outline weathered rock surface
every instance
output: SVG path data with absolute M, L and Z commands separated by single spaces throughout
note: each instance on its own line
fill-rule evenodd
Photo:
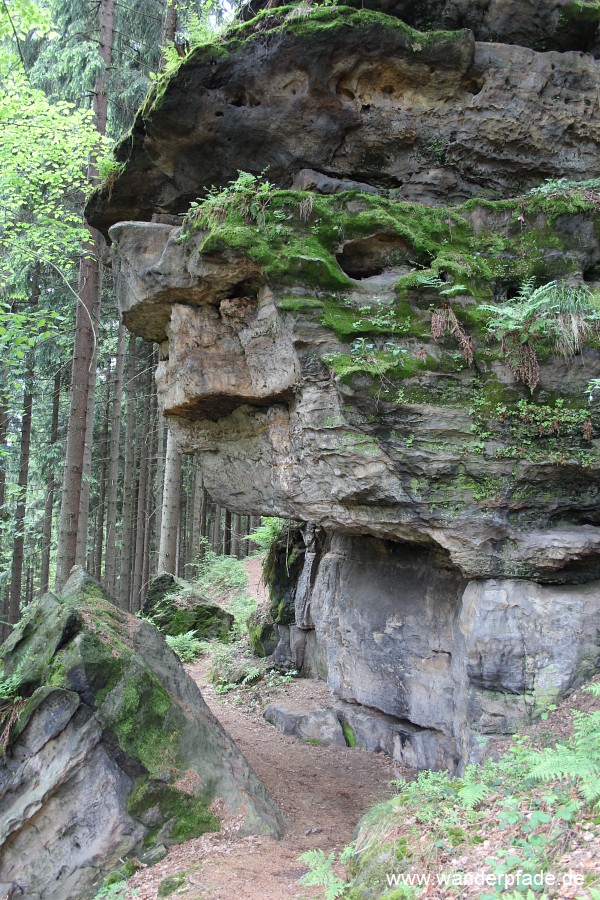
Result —
M 176 636 L 192 631 L 200 639 L 215 639 L 227 641 L 234 623 L 234 616 L 219 605 L 202 596 L 193 586 L 170 574 L 164 573 L 151 580 L 142 609 L 143 616 L 151 618 L 164 635 Z
M 510 733 L 589 677 L 600 667 L 600 582 L 565 588 L 512 579 L 466 581 L 443 554 L 429 549 L 337 534 L 327 542 L 319 558 L 309 609 L 309 623 L 301 630 L 315 640 L 324 658 L 325 674 L 334 694 L 346 703 L 333 702 L 329 710 L 269 708 L 264 715 L 283 732 L 338 744 L 343 721 L 351 728 L 358 746 L 383 751 L 405 765 L 438 768 L 456 768 L 462 760 L 477 759 L 489 735 Z M 294 625 L 280 630 L 284 643 Z M 302 670 L 305 658 L 296 656 L 294 664 Z
M 591 52 L 598 49 L 600 16 L 600 9 L 596 2 L 574 2 L 570 0 L 386 0 L 349 0 L 348 6 L 375 10 L 400 19 L 412 26 L 423 30 L 468 28 L 473 31 L 477 40 L 517 44 L 539 50 L 577 50 Z M 267 0 L 252 0 L 243 7 L 243 18 L 248 20 L 262 9 L 273 5 Z
M 88 204 L 88 219 L 102 230 L 123 219 L 149 219 L 155 213 L 186 213 L 188 205 L 212 185 L 223 186 L 236 177 L 240 168 L 255 172 L 267 171 L 270 182 L 288 188 L 304 169 L 338 179 L 366 183 L 380 191 L 395 190 L 399 199 L 448 204 L 482 196 L 492 198 L 512 196 L 549 178 L 585 179 L 600 176 L 597 148 L 600 132 L 593 102 L 600 82 L 596 60 L 581 53 L 540 53 L 521 47 L 475 42 L 471 31 L 417 33 L 397 19 L 365 10 L 318 10 L 308 17 L 294 16 L 290 9 L 270 12 L 233 32 L 230 40 L 193 51 L 180 74 L 149 99 L 117 155 L 127 165 L 110 190 L 97 193 Z
M 204 703 L 197 688 L 153 626 L 122 613 L 102 595 L 100 587 L 76 569 L 60 598 L 48 594 L 33 605 L 1 650 L 6 674 L 20 677 L 19 693 L 25 700 L 11 729 L 6 753 L 0 763 L 0 890 L 2 896 L 49 900 L 74 900 L 94 894 L 93 886 L 128 854 L 140 855 L 144 846 L 179 841 L 218 828 L 218 819 L 211 811 L 211 802 L 221 797 L 226 811 L 241 815 L 245 832 L 281 834 L 281 817 L 245 760 Z
M 443 547 L 466 577 L 518 576 L 556 583 L 600 578 L 600 486 L 596 443 L 585 439 L 581 428 L 565 426 L 564 440 L 553 443 L 517 417 L 514 427 L 499 426 L 493 398 L 513 404 L 526 397 L 512 374 L 489 352 L 484 333 L 476 330 L 476 301 L 466 296 L 454 302 L 471 326 L 478 362 L 470 370 L 451 341 L 441 347 L 428 334 L 432 291 L 409 290 L 404 314 L 397 316 L 398 286 L 410 267 L 381 263 L 379 247 L 357 236 L 381 227 L 389 244 L 400 230 L 406 247 L 397 254 L 423 253 L 433 268 L 447 258 L 447 242 L 463 229 L 471 251 L 459 256 L 457 265 L 472 266 L 471 259 L 493 262 L 493 246 L 503 244 L 502 257 L 488 292 L 502 295 L 522 274 L 540 269 L 582 281 L 600 261 L 600 244 L 594 232 L 597 210 L 560 216 L 551 224 L 539 205 L 469 205 L 451 218 L 442 216 L 430 226 L 444 229 L 420 248 L 420 211 L 410 205 L 341 197 L 321 200 L 310 221 L 338 217 L 356 237 L 311 239 L 308 263 L 301 244 L 287 252 L 282 272 L 267 270 L 249 284 L 243 254 L 252 254 L 253 248 L 216 252 L 224 237 L 199 233 L 180 243 L 180 228 L 148 223 L 122 223 L 112 229 L 124 322 L 148 339 L 160 340 L 164 358 L 156 369 L 159 399 L 184 450 L 199 453 L 210 488 L 229 508 L 275 514 L 350 531 Z M 600 356 L 590 349 L 572 367 L 554 356 L 541 364 L 541 396 L 551 397 L 558 390 L 580 401 L 589 378 L 600 374 Z M 394 358 L 370 366 L 348 351 L 353 336 L 374 334 L 372 347 L 385 354 L 386 339 L 393 338 L 400 377 L 394 375 Z M 167 252 L 179 285 L 174 296 L 163 285 L 163 257 Z M 335 256 L 336 248 L 346 268 L 370 263 L 379 274 L 351 279 Z M 303 278 L 333 284 L 329 292 L 302 287 Z M 526 259 L 522 256 L 523 224 L 535 248 Z M 483 425 L 473 414 L 477 405 L 497 419 Z M 211 277 L 191 273 L 202 269 L 204 257 L 210 259 Z M 287 225 L 291 243 L 302 224 Z M 161 308 L 162 323 L 159 327 L 155 309 Z
M 326 678 L 337 697 L 329 710 L 272 713 L 282 726 L 305 736 L 313 729 L 337 739 L 344 720 L 360 742 L 409 764 L 454 767 L 476 757 L 487 735 L 507 732 L 599 668 L 600 470 L 597 404 L 589 405 L 584 393 L 590 378 L 600 377 L 600 342 L 595 313 L 584 326 L 585 340 L 570 353 L 547 333 L 522 342 L 527 322 L 507 341 L 494 332 L 489 306 L 514 305 L 524 284 L 600 288 L 598 108 L 599 65 L 593 54 L 599 11 L 597 3 L 432 0 L 386 4 L 372 9 L 266 10 L 213 45 L 196 48 L 172 80 L 158 84 L 118 152 L 123 168 L 111 191 L 98 191 L 88 207 L 92 225 L 111 232 L 120 308 L 128 328 L 162 346 L 157 381 L 160 402 L 184 451 L 197 453 L 211 494 L 234 512 L 274 514 L 310 523 L 312 537 L 274 591 L 274 623 L 280 638 L 271 660 Z M 196 207 L 181 228 L 174 218 L 211 187 L 223 188 L 242 170 L 270 178 L 260 211 L 212 195 L 212 217 Z M 475 30 L 434 32 L 431 25 Z

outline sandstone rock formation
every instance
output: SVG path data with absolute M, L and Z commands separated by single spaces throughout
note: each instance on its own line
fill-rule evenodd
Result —
M 169 636 L 177 636 L 192 631 L 198 639 L 215 639 L 227 642 L 234 623 L 234 616 L 219 605 L 211 602 L 184 580 L 167 573 L 162 573 L 151 580 L 142 608 L 142 613 L 145 618 L 150 618 L 163 634 Z
M 160 402 L 184 450 L 199 453 L 206 484 L 222 504 L 240 512 L 282 515 L 311 524 L 292 617 L 279 622 L 278 659 L 326 677 L 342 703 L 355 705 L 356 733 L 382 734 L 376 745 L 410 764 L 461 766 L 492 733 L 506 732 L 598 668 L 600 653 L 600 511 L 597 407 L 583 393 L 590 379 L 600 376 L 595 294 L 600 286 L 598 110 L 599 65 L 591 53 L 597 20 L 583 37 L 560 29 L 572 11 L 569 4 L 433 3 L 370 9 L 267 9 L 214 44 L 196 49 L 173 78 L 156 86 L 118 152 L 125 166 L 113 186 L 91 199 L 88 216 L 95 226 L 110 230 L 120 307 L 127 327 L 162 346 L 157 378 Z M 521 296 L 554 280 L 569 297 L 586 298 L 586 320 L 566 306 L 498 333 L 502 310 L 523 311 Z M 483 43 L 494 20 L 503 41 L 519 40 L 543 17 L 538 40 L 550 53 L 504 43 Z M 417 32 L 388 12 L 406 16 L 412 24 L 468 25 L 476 31 Z M 258 176 L 221 193 L 240 170 Z M 212 186 L 209 202 L 176 219 Z M 271 186 L 257 179 L 264 168 Z
M 281 818 L 254 773 L 204 703 L 197 688 L 155 628 L 118 610 L 104 595 L 97 584 L 75 569 L 60 598 L 48 594 L 28 608 L 27 614 L 2 647 L 5 675 L 17 677 L 20 700 L 14 710 L 1 711 L 6 749 L 0 763 L 0 892 L 3 896 L 50 900 L 74 900 L 92 895 L 94 886 L 127 855 L 141 855 L 148 846 L 177 842 L 220 827 L 213 802 L 222 797 L 222 809 L 239 815 L 245 832 L 281 834 Z

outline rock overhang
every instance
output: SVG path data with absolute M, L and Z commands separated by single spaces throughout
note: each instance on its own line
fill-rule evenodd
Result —
M 470 31 L 420 33 L 384 13 L 346 8 L 316 10 L 302 17 L 290 7 L 263 12 L 254 21 L 232 29 L 224 39 L 195 49 L 171 79 L 161 78 L 139 113 L 132 130 L 116 151 L 123 170 L 88 200 L 88 222 L 103 231 L 121 219 L 149 219 L 156 213 L 184 214 L 189 205 L 212 186 L 223 187 L 244 167 L 255 173 L 264 172 L 274 184 L 287 188 L 303 170 L 316 170 L 334 178 L 369 183 L 382 193 L 396 189 L 402 198 L 435 203 L 460 202 L 475 196 L 508 197 L 549 177 L 589 178 L 600 173 L 595 146 L 599 130 L 586 105 L 599 80 L 594 60 L 577 53 L 538 53 L 522 48 L 476 43 Z M 559 135 L 565 149 L 560 159 L 548 149 Z

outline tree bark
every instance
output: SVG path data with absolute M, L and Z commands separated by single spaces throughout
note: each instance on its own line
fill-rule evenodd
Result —
M 105 587 L 111 596 L 115 596 L 116 584 L 116 552 L 118 485 L 120 452 L 121 420 L 124 366 L 126 342 L 126 331 L 122 322 L 119 327 L 116 357 L 109 448 L 109 463 L 107 493 L 106 535 L 105 562 Z
M 49 581 L 52 537 L 53 510 L 56 482 L 53 468 L 54 460 L 47 482 L 45 500 L 41 554 L 40 593 L 44 595 L 49 589 Z M 61 386 L 61 369 L 54 374 L 53 401 L 49 446 L 54 447 L 58 440 L 58 434 Z
M 223 550 L 223 555 L 231 555 L 231 512 L 227 509 L 225 509 L 224 527 Z
M 139 437 L 139 485 L 138 489 L 135 538 L 133 587 L 130 612 L 134 613 L 141 609 L 141 598 L 143 578 L 145 536 L 147 526 L 146 507 L 148 460 L 150 451 L 149 431 L 151 407 L 151 372 L 152 347 L 145 357 L 146 368 L 141 379 L 143 387 L 143 412 L 141 429 Z
M 98 504 L 94 532 L 94 563 L 93 570 L 95 578 L 100 581 L 102 577 L 102 570 L 106 508 L 105 503 L 106 499 L 109 447 L 109 423 L 111 396 L 111 378 L 112 358 L 108 359 L 106 370 L 105 383 L 105 398 L 101 441 L 100 446 L 100 473 L 98 489 Z
M 158 571 L 176 574 L 177 567 L 178 533 L 180 517 L 181 493 L 181 458 L 179 450 L 170 428 L 168 427 L 163 498 Z
M 212 548 L 214 553 L 221 554 L 222 548 L 222 535 L 221 530 L 222 508 L 220 504 L 216 503 L 214 511 L 213 534 Z
M 232 519 L 231 549 L 231 554 L 238 559 L 240 558 L 240 539 L 241 517 L 239 514 L 233 514 Z
M 33 398 L 32 388 L 33 380 L 33 352 L 30 350 L 25 379 L 25 389 L 23 403 L 23 413 L 21 427 L 21 442 L 18 487 L 18 497 L 14 515 L 15 530 L 12 559 L 9 613 L 9 622 L 11 626 L 18 623 L 20 616 L 24 551 L 24 535 L 27 495 L 30 454 Z
M 129 609 L 131 583 L 132 579 L 132 548 L 133 514 L 136 489 L 135 484 L 134 461 L 135 418 L 136 362 L 136 338 L 131 336 L 129 343 L 125 378 L 127 399 L 126 403 L 125 454 L 123 484 L 122 527 L 122 547 L 120 565 L 119 605 L 125 610 Z
M 150 386 L 152 391 L 151 418 L 153 425 L 150 436 L 150 442 L 147 479 L 144 542 L 142 576 L 142 583 L 140 599 L 140 608 L 142 607 L 146 595 L 150 577 L 152 539 L 155 523 L 156 499 L 154 492 L 154 486 L 157 446 L 157 430 L 155 426 L 158 412 L 157 407 L 157 399 L 154 382 L 154 375 L 156 360 L 152 354 L 152 365 L 150 381 Z
M 167 429 L 165 419 L 159 409 L 158 411 L 157 438 L 156 471 L 156 489 L 155 487 L 156 506 L 155 546 L 153 562 L 151 569 L 155 574 L 158 570 L 158 562 L 160 546 L 160 538 L 162 530 L 162 509 L 164 489 L 165 457 L 166 452 L 165 443 L 165 437 Z
M 5 454 L 9 423 L 9 409 L 7 399 L 3 392 L 3 379 L 4 373 L 0 366 L 0 408 L 0 549 L 1 551 L 3 534 L 2 527 L 7 518 L 4 507 L 6 496 L 6 469 Z
M 72 371 L 71 396 L 59 528 L 56 581 L 57 590 L 62 589 L 76 560 L 79 526 L 86 440 L 86 427 L 89 415 L 93 415 L 93 392 L 89 393 L 94 354 L 97 344 L 97 333 L 93 323 L 99 319 L 100 299 L 100 282 L 99 263 L 103 242 L 102 236 L 94 229 L 88 228 L 89 233 L 80 263 Z M 111 66 L 115 10 L 115 0 L 101 0 L 99 8 L 100 50 L 103 66 L 95 81 L 94 92 L 94 110 L 98 132 L 103 136 L 106 132 L 109 75 Z M 94 184 L 98 175 L 94 160 L 90 159 L 88 166 L 88 180 Z M 80 552 L 83 538 L 79 538 Z

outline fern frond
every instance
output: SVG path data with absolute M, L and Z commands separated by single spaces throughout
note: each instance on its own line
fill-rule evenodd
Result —
M 600 805 L 600 772 L 595 779 L 590 779 L 585 781 L 579 785 L 580 792 L 587 804 L 591 806 Z
M 585 752 L 578 750 L 573 750 L 563 745 L 559 745 L 555 748 L 548 749 L 539 755 L 537 763 L 532 766 L 529 773 L 532 778 L 539 781 L 551 781 L 565 778 L 573 780 L 578 779 L 592 779 L 600 776 L 600 769 L 597 763 Z
M 600 697 L 600 681 L 594 683 L 587 686 L 585 690 L 593 695 L 593 696 Z
M 472 809 L 484 800 L 486 796 L 490 793 L 490 787 L 486 784 L 474 782 L 466 782 L 458 791 L 458 796 L 464 808 L 468 809 Z

